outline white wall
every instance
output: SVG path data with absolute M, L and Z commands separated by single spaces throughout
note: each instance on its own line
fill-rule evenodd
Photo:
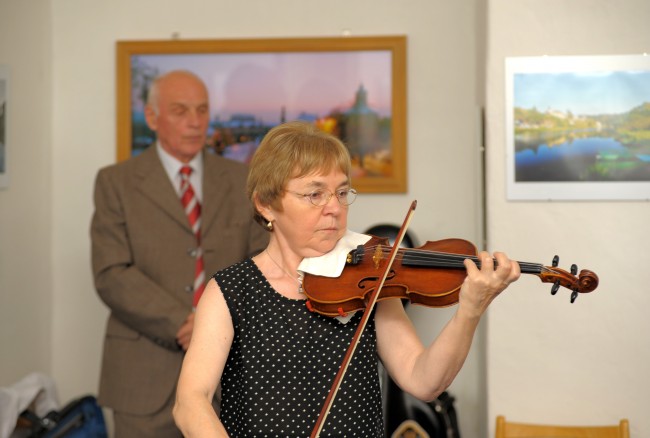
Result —
M 568 294 L 560 292 L 553 298 L 549 293 L 550 288 L 534 277 L 524 279 L 498 300 L 488 314 L 488 406 L 492 432 L 496 415 L 503 414 L 515 421 L 537 421 L 568 424 L 598 424 L 615 423 L 624 416 L 630 419 L 633 437 L 650 437 L 650 418 L 647 414 L 650 379 L 647 372 L 650 368 L 650 319 L 646 316 L 650 306 L 648 258 L 647 254 L 650 207 L 647 202 L 506 202 L 505 195 L 504 59 L 508 56 L 641 54 L 650 50 L 650 29 L 646 23 L 650 14 L 650 3 L 645 0 L 543 0 L 490 0 L 488 10 L 488 73 L 487 88 L 488 166 L 488 239 L 491 247 L 505 248 L 521 260 L 550 264 L 553 255 L 560 254 L 560 265 L 568 269 L 571 263 L 594 271 L 600 276 L 600 286 L 593 294 L 581 296 L 570 306 Z
M 612 202 L 513 203 L 505 201 L 504 64 L 505 56 L 632 54 L 648 51 L 650 4 L 644 0 L 547 0 L 490 0 L 487 15 L 489 49 L 486 85 L 482 83 L 482 2 L 410 1 L 407 6 L 385 0 L 315 2 L 282 0 L 237 2 L 165 1 L 124 1 L 86 2 L 78 0 L 0 0 L 0 63 L 11 66 L 10 189 L 0 191 L 0 383 L 7 386 L 29 371 L 46 371 L 55 377 L 63 400 L 96 389 L 105 310 L 95 296 L 90 275 L 88 230 L 93 176 L 98 168 L 115 160 L 114 42 L 119 39 L 163 39 L 178 31 L 182 38 L 208 38 L 333 36 L 348 28 L 356 35 L 404 34 L 408 35 L 408 139 L 409 193 L 405 195 L 367 195 L 355 203 L 350 226 L 361 230 L 377 222 L 400 222 L 411 198 L 420 201 L 411 229 L 423 240 L 459 235 L 475 241 L 480 237 L 478 174 L 476 144 L 476 96 L 487 89 L 489 243 L 495 249 L 503 249 L 520 260 L 546 262 L 557 252 L 564 266 L 574 262 L 599 273 L 600 289 L 570 306 L 566 295 L 550 297 L 547 287 L 534 278 L 523 279 L 495 303 L 488 316 L 489 429 L 484 427 L 480 347 L 473 350 L 468 366 L 451 389 L 458 395 L 463 435 L 470 438 L 492 435 L 494 417 L 500 413 L 517 420 L 592 423 L 613 422 L 624 416 L 631 419 L 633 436 L 650 436 L 650 424 L 644 412 L 650 391 L 648 334 L 648 271 L 644 269 L 648 203 Z M 431 339 L 449 311 L 413 310 L 422 338 Z
M 63 401 L 83 393 L 96 391 L 106 310 L 95 295 L 90 272 L 88 227 L 92 211 L 92 184 L 97 169 L 115 161 L 115 44 L 116 40 L 166 39 L 179 32 L 181 38 L 222 38 L 338 36 L 348 28 L 355 35 L 408 35 L 408 193 L 403 195 L 366 195 L 356 202 L 350 217 L 350 227 L 361 230 L 380 222 L 401 223 L 411 199 L 418 199 L 418 208 L 411 228 L 422 241 L 454 236 L 480 241 L 480 210 L 477 89 L 483 86 L 482 68 L 483 20 L 483 1 L 414 0 L 404 3 L 385 0 L 333 0 L 326 3 L 309 0 L 187 1 L 152 0 L 130 1 L 37 0 L 26 3 L 15 0 L 0 0 L 0 62 L 10 63 L 18 80 L 13 95 L 24 109 L 12 119 L 12 138 L 19 139 L 21 151 L 13 154 L 12 172 L 15 176 L 11 189 L 0 193 L 0 231 L 2 326 L 15 336 L 0 335 L 3 367 L 0 384 L 12 383 L 29 370 L 38 369 L 54 375 Z M 482 437 L 485 423 L 480 356 L 475 350 L 452 390 L 457 397 L 462 429 L 467 437 Z M 423 339 L 430 340 L 451 311 L 417 310 L 412 313 Z M 32 294 L 30 309 L 14 313 L 16 289 Z M 19 349 L 28 350 L 8 360 L 5 352 Z M 39 149 L 34 153 L 27 152 L 35 143 Z
M 52 205 L 50 185 L 51 175 L 51 50 L 49 42 L 51 35 L 49 1 L 28 2 L 0 0 L 0 63 L 10 68 L 8 119 L 7 165 L 10 178 L 10 188 L 0 190 L 0 386 L 8 385 L 27 372 L 49 370 L 52 360 L 51 324 L 52 320 Z

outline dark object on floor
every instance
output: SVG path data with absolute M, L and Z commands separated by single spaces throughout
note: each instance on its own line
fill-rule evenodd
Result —
M 58 411 L 52 411 L 43 417 L 40 417 L 30 410 L 26 410 L 21 413 L 22 424 L 27 426 L 30 431 L 26 438 L 108 438 L 103 413 L 94 396 L 88 395 L 71 401 L 62 409 Z
M 385 423 L 388 437 L 395 438 L 425 438 L 461 438 L 457 418 L 457 414 L 454 404 L 454 397 L 445 391 L 438 398 L 431 402 L 424 402 L 404 392 L 394 383 L 390 377 L 386 376 L 385 401 Z

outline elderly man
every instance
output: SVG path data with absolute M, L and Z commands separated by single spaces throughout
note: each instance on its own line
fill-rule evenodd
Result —
M 171 413 L 177 381 L 183 357 L 191 339 L 194 317 L 193 308 L 200 297 L 206 279 L 215 272 L 262 250 L 268 241 L 265 231 L 255 223 L 245 191 L 247 167 L 204 151 L 209 120 L 208 92 L 203 82 L 189 71 L 172 71 L 156 79 L 151 87 L 145 113 L 147 124 L 157 135 L 157 142 L 135 158 L 99 170 L 95 185 L 95 210 L 91 225 L 92 265 L 97 293 L 110 310 L 105 337 L 99 396 L 101 405 L 112 408 L 116 437 L 182 437 L 173 422 Z

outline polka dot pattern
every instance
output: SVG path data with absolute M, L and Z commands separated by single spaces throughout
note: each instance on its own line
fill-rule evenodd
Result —
M 309 437 L 338 369 L 361 318 L 360 311 L 347 324 L 308 311 L 304 300 L 288 299 L 275 291 L 252 260 L 248 259 L 214 275 L 223 293 L 232 317 L 235 335 L 222 378 L 222 396 L 221 419 L 231 437 Z M 323 428 L 320 437 L 384 437 L 380 389 L 377 364 L 374 318 L 370 318 Z

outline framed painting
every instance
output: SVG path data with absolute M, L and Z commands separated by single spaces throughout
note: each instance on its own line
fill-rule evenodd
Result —
M 519 57 L 506 59 L 506 121 L 507 195 L 509 200 L 650 200 L 650 56 L 638 55 L 620 55 L 616 56 L 597 56 Z
M 121 161 L 137 154 L 155 142 L 155 135 L 146 124 L 143 113 L 150 84 L 159 75 L 172 70 L 182 69 L 191 71 L 203 79 L 209 91 L 211 119 L 206 147 L 210 151 L 238 161 L 248 162 L 265 133 L 274 126 L 286 121 L 306 120 L 339 137 L 348 147 L 353 163 L 353 185 L 361 193 L 397 193 L 406 191 L 406 37 L 402 36 L 363 37 L 208 40 L 117 41 L 117 160 Z

